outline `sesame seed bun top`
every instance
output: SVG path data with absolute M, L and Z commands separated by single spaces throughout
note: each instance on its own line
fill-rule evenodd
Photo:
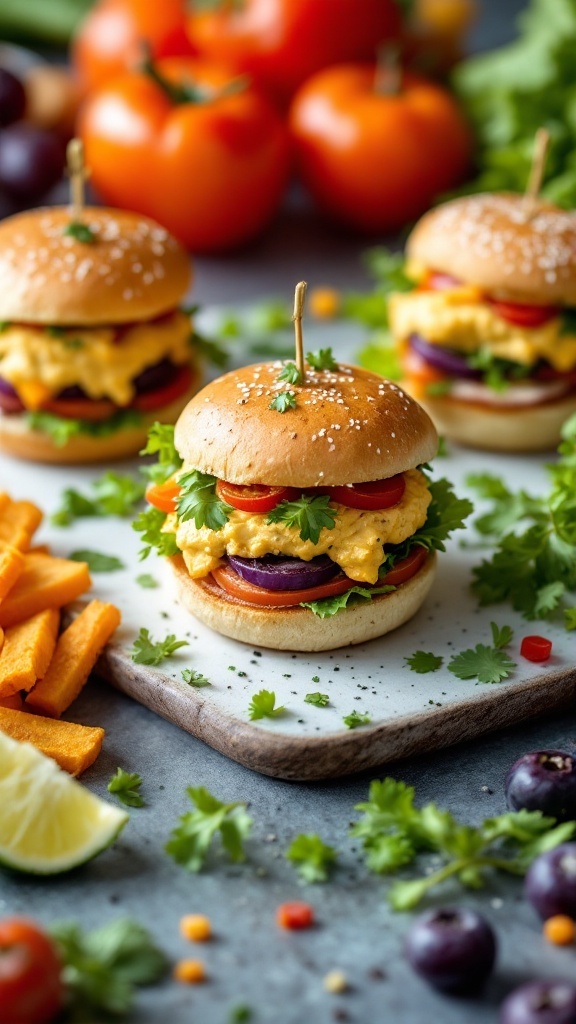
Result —
M 69 207 L 55 207 L 22 212 L 0 223 L 0 320 L 43 324 L 91 326 L 151 319 L 173 308 L 180 302 L 190 283 L 190 264 L 186 251 L 165 229 L 146 217 L 122 210 L 87 207 L 82 212 L 81 223 L 88 226 L 94 237 L 93 241 L 84 241 L 64 232 L 73 220 Z
M 232 483 L 303 487 L 344 485 L 386 478 L 429 461 L 436 454 L 438 438 L 434 427 L 425 411 L 395 384 L 369 371 L 339 363 L 337 370 L 308 371 L 305 385 L 292 385 L 278 381 L 282 362 L 256 364 L 227 374 L 209 384 L 191 400 L 177 422 L 175 436 L 176 447 L 187 465 Z M 296 406 L 282 413 L 268 407 L 276 395 L 287 390 L 294 395 Z
M 494 297 L 532 304 L 576 306 L 576 213 L 562 210 L 541 199 L 531 200 L 521 194 L 485 193 L 453 200 L 430 211 L 419 221 L 407 242 L 407 259 L 431 269 L 449 274 L 482 288 Z

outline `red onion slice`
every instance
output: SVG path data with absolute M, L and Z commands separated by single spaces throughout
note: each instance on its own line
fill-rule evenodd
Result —
M 471 368 L 464 357 L 439 345 L 428 342 L 420 334 L 412 334 L 409 339 L 410 348 L 427 363 L 431 366 L 450 376 L 472 379 L 480 379 L 482 375 L 481 371 Z
M 244 558 L 228 555 L 228 561 L 231 567 L 244 579 L 248 582 L 267 589 L 276 591 L 305 589 L 317 586 L 333 578 L 340 570 L 338 565 L 325 555 L 306 561 L 296 558 L 269 556 L 262 558 Z

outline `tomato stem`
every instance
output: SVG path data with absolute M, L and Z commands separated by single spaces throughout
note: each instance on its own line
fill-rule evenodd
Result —
M 402 69 L 400 57 L 400 48 L 395 44 L 387 43 L 379 47 L 374 80 L 374 92 L 381 96 L 396 96 L 400 94 L 402 89 Z
M 164 93 L 173 105 L 210 103 L 236 94 L 247 88 L 249 84 L 249 76 L 238 76 L 232 79 L 220 88 L 209 88 L 195 84 L 189 79 L 185 80 L 180 83 L 173 82 L 160 72 L 148 49 L 142 62 L 141 69 Z

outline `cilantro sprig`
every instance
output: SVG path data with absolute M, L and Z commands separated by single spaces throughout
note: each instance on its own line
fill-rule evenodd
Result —
M 135 639 L 131 654 L 132 661 L 138 664 L 157 666 L 163 661 L 169 658 L 178 650 L 189 645 L 188 640 L 177 640 L 175 634 L 169 634 L 162 640 L 155 642 L 148 629 L 141 627 L 137 638 Z
M 285 391 L 277 394 L 269 403 L 269 408 L 282 414 L 288 411 L 288 410 L 296 408 L 296 396 L 293 392 Z
M 215 532 L 220 531 L 226 524 L 234 509 L 228 504 L 220 499 L 216 491 L 216 478 L 208 474 L 202 473 L 198 470 L 193 470 L 180 476 L 178 480 L 181 490 L 177 505 L 177 515 L 180 523 L 193 519 L 197 530 L 204 526 Z
M 150 455 L 156 455 L 156 462 L 141 467 L 142 473 L 154 483 L 164 483 L 182 467 L 182 460 L 175 447 L 174 438 L 174 425 L 156 422 L 150 427 L 146 445 L 139 454 L 143 456 Z
M 186 792 L 196 809 L 181 816 L 165 848 L 167 853 L 179 864 L 192 872 L 199 872 L 204 864 L 211 846 L 218 833 L 223 846 L 232 861 L 238 862 L 245 860 L 244 841 L 251 831 L 252 821 L 246 810 L 246 804 L 241 802 L 223 803 L 215 797 L 204 787 L 188 787 Z
M 89 570 L 95 573 L 105 573 L 119 571 L 125 569 L 125 564 L 118 557 L 109 555 L 89 549 L 78 549 L 69 554 L 69 558 L 74 561 L 83 562 L 87 563 Z
M 329 695 L 318 692 L 307 693 L 304 699 L 305 702 L 317 707 L 324 707 L 328 706 L 330 700 Z
M 370 715 L 366 713 L 360 713 L 355 710 L 343 717 L 342 721 L 346 725 L 348 729 L 354 729 L 371 723 L 372 720 Z
M 334 848 L 324 843 L 318 834 L 299 834 L 291 843 L 285 854 L 286 859 L 292 862 L 303 880 L 311 883 L 324 882 L 328 881 L 330 872 L 337 860 L 338 854 Z
M 249 706 L 249 716 L 250 720 L 259 720 L 265 718 L 269 718 L 273 719 L 284 714 L 287 709 L 283 706 L 276 707 L 276 696 L 274 692 L 263 689 L 252 696 Z
M 276 378 L 280 382 L 286 382 L 292 385 L 296 385 L 302 383 L 302 376 L 300 371 L 294 362 L 288 361 L 283 367 Z
M 120 801 L 127 806 L 139 808 L 145 806 L 145 802 L 140 792 L 140 788 L 143 781 L 141 776 L 136 773 L 129 773 L 118 766 L 116 773 L 110 780 L 107 786 L 108 792 L 117 796 Z
M 404 658 L 410 670 L 420 674 L 425 674 L 436 671 L 443 665 L 443 657 L 435 655 L 433 652 L 427 652 L 419 650 L 412 655 Z
M 333 355 L 332 348 L 321 349 L 315 352 L 308 352 L 306 355 L 306 361 L 311 368 L 317 371 L 327 370 L 330 371 L 336 371 L 338 368 L 338 364 Z
M 181 675 L 184 682 L 193 687 L 201 688 L 211 685 L 210 681 L 202 674 L 190 668 L 187 668 L 182 671 Z
M 460 824 L 448 811 L 440 809 L 432 802 L 419 809 L 414 804 L 415 790 L 402 782 L 388 778 L 371 782 L 368 801 L 355 806 L 363 817 L 351 827 L 351 836 L 362 840 L 368 870 L 381 874 L 389 874 L 414 863 L 421 853 L 431 853 L 445 862 L 439 869 L 414 880 L 397 882 L 388 890 L 388 897 L 395 910 L 409 910 L 417 906 L 431 889 L 452 878 L 469 888 L 475 889 L 483 886 L 487 872 L 494 869 L 522 876 L 536 856 L 570 839 L 576 830 L 576 823 L 572 822 L 556 825 L 555 819 L 545 817 L 539 812 L 521 810 L 485 820 L 479 827 Z
M 336 521 L 336 511 L 330 505 L 330 498 L 327 494 L 316 497 L 308 495 L 303 495 L 298 499 L 291 501 L 282 501 L 268 515 L 267 520 L 268 524 L 277 523 L 283 523 L 289 527 L 299 530 L 300 539 L 304 541 L 311 540 L 314 545 L 318 543 L 322 529 L 333 529 Z
M 167 516 L 161 511 L 151 506 L 139 514 L 132 524 L 132 528 L 142 535 L 143 546 L 140 550 L 139 559 L 144 561 L 154 549 L 161 556 L 170 557 L 178 554 L 179 550 L 174 533 L 163 531 Z
M 103 517 L 113 515 L 124 517 L 130 516 L 144 497 L 145 487 L 141 482 L 128 475 L 123 475 L 110 471 L 92 483 L 92 494 L 87 495 L 73 488 L 67 488 L 62 492 L 60 508 L 51 516 L 51 521 L 54 525 L 63 527 L 69 525 L 77 519 L 85 517 Z
M 447 665 L 448 670 L 462 680 L 476 678 L 478 682 L 490 684 L 497 683 L 508 677 L 517 665 L 504 649 L 510 644 L 513 638 L 513 632 L 510 626 L 499 627 L 492 621 L 491 626 L 493 644 L 490 646 L 480 643 L 473 648 L 467 649 L 454 656 Z

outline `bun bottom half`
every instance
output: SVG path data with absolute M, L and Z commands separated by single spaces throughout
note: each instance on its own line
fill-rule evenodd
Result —
M 155 422 L 174 423 L 199 386 L 199 377 L 195 377 L 194 386 L 169 404 L 159 407 L 151 412 L 142 414 L 141 422 L 136 425 L 119 429 L 110 435 L 102 437 L 92 437 L 88 435 L 78 435 L 72 438 L 63 446 L 57 446 L 49 435 L 28 426 L 24 415 L 0 415 L 0 453 L 30 461 L 55 464 L 80 464 L 105 462 L 123 459 L 135 455 L 145 446 L 150 426 Z
M 413 617 L 425 599 L 432 585 L 436 567 L 436 555 L 431 553 L 417 574 L 390 593 L 355 603 L 329 618 L 321 619 L 309 610 L 298 606 L 289 608 L 266 608 L 246 604 L 226 594 L 210 577 L 200 580 L 191 580 L 181 555 L 167 560 L 175 576 L 178 598 L 189 612 L 216 632 L 253 646 L 283 650 L 307 652 L 322 651 L 363 643 L 381 636 L 397 628 Z
M 414 386 L 407 380 L 401 384 L 412 396 L 416 398 L 431 417 L 440 435 L 465 446 L 488 451 L 515 453 L 535 453 L 555 450 L 560 442 L 562 424 L 576 412 L 576 391 L 560 399 L 537 405 L 504 409 L 471 403 L 445 396 L 423 395 L 421 387 Z

